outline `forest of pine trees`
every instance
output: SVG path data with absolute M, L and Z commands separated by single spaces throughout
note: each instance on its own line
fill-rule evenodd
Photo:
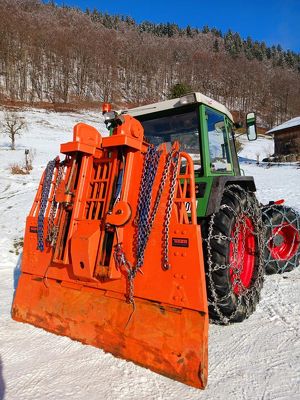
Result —
M 265 43 L 241 38 L 239 34 L 229 30 L 225 35 L 218 29 L 205 26 L 201 29 L 191 27 L 181 28 L 174 23 L 156 24 L 146 21 L 138 24 L 131 17 L 105 14 L 95 10 L 82 11 L 75 8 L 56 6 L 54 2 L 44 3 L 39 0 L 0 0 L 0 104 L 9 101 L 32 103 L 73 103 L 111 101 L 119 105 L 135 105 L 167 99 L 174 84 L 183 84 L 195 91 L 199 91 L 223 103 L 231 110 L 240 112 L 257 111 L 267 128 L 300 114 L 300 55 L 289 50 L 285 51 L 279 46 L 268 47 Z

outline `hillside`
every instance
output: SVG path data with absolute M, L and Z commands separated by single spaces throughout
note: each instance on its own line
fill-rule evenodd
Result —
M 39 0 L 0 0 L 0 103 L 7 104 L 18 102 L 22 103 L 89 105 L 101 101 L 111 101 L 118 105 L 138 105 L 165 99 L 175 84 L 181 83 L 187 89 L 201 92 L 225 104 L 232 111 L 236 110 L 241 117 L 248 111 L 257 111 L 264 126 L 268 128 L 289 119 L 300 115 L 300 103 L 299 54 L 283 50 L 280 45 L 268 48 L 265 43 L 256 42 L 249 38 L 244 39 L 232 31 L 223 34 L 216 28 L 204 27 L 200 30 L 189 26 L 183 29 L 174 24 L 154 24 L 148 21 L 138 24 L 128 16 L 109 16 L 96 10 L 84 12 L 76 8 L 58 7 L 52 2 L 45 4 Z
M 8 138 L 0 137 L 0 223 L 1 230 L 0 245 L 0 291 L 1 295 L 0 308 L 0 398 L 7 400 L 64 400 L 68 398 L 76 399 L 135 400 L 206 400 L 210 399 L 219 400 L 264 399 L 299 400 L 300 306 L 300 268 L 286 274 L 267 277 L 262 293 L 262 299 L 253 315 L 243 323 L 227 326 L 210 325 L 209 336 L 209 381 L 207 389 L 203 392 L 174 381 L 133 364 L 116 358 L 99 349 L 76 342 L 66 337 L 57 336 L 29 325 L 15 322 L 11 319 L 10 309 L 22 254 L 21 244 L 26 216 L 31 206 L 42 172 L 48 161 L 58 154 L 60 142 L 69 141 L 72 136 L 72 126 L 79 121 L 91 124 L 105 135 L 106 131 L 100 112 L 56 113 L 45 110 L 27 109 L 22 112 L 28 123 L 28 130 L 17 142 L 16 151 L 9 150 Z M 265 202 L 284 197 L 289 205 L 299 208 L 300 189 L 299 184 L 299 170 L 294 166 L 271 167 L 257 166 L 254 161 L 257 152 L 263 155 L 271 151 L 272 141 L 261 138 L 256 142 L 245 142 L 242 157 L 249 160 L 241 165 L 247 175 L 253 175 L 258 188 L 257 195 L 260 201 Z M 9 164 L 23 161 L 25 148 L 36 149 L 32 174 L 23 176 L 10 175 Z M 0 110 L 0 118 L 4 117 Z

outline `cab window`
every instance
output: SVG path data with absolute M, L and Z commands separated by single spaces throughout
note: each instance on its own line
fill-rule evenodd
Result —
M 232 172 L 232 165 L 231 161 L 229 144 L 227 132 L 225 126 L 225 122 L 224 115 L 218 113 L 212 109 L 206 108 L 206 114 L 208 137 L 209 148 L 210 162 L 210 167 L 212 173 Z
M 232 124 L 227 118 L 227 127 L 229 138 L 230 149 L 231 153 L 233 168 L 235 175 L 240 175 L 240 170 L 237 153 L 236 145 L 233 128 Z
M 198 108 L 189 109 L 191 108 L 185 109 L 183 108 L 155 114 L 144 114 L 146 115 L 136 117 L 143 125 L 145 137 L 148 142 L 158 147 L 162 143 L 166 143 L 170 145 L 176 141 L 179 141 L 180 145 L 180 150 L 188 153 L 192 157 L 194 164 L 195 172 L 200 173 L 202 169 L 200 152 L 199 129 L 199 125 Z

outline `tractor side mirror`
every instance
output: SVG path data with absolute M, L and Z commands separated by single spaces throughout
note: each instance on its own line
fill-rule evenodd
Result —
M 246 116 L 247 136 L 249 141 L 253 141 L 257 139 L 256 120 L 256 116 L 254 112 L 251 112 L 246 115 Z

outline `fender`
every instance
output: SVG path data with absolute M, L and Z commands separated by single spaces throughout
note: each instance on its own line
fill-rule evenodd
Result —
M 206 212 L 206 216 L 208 216 L 219 211 L 222 198 L 225 186 L 227 186 L 231 184 L 235 184 L 240 186 L 245 189 L 251 192 L 255 192 L 256 190 L 254 179 L 252 176 L 216 176 L 213 181 Z

